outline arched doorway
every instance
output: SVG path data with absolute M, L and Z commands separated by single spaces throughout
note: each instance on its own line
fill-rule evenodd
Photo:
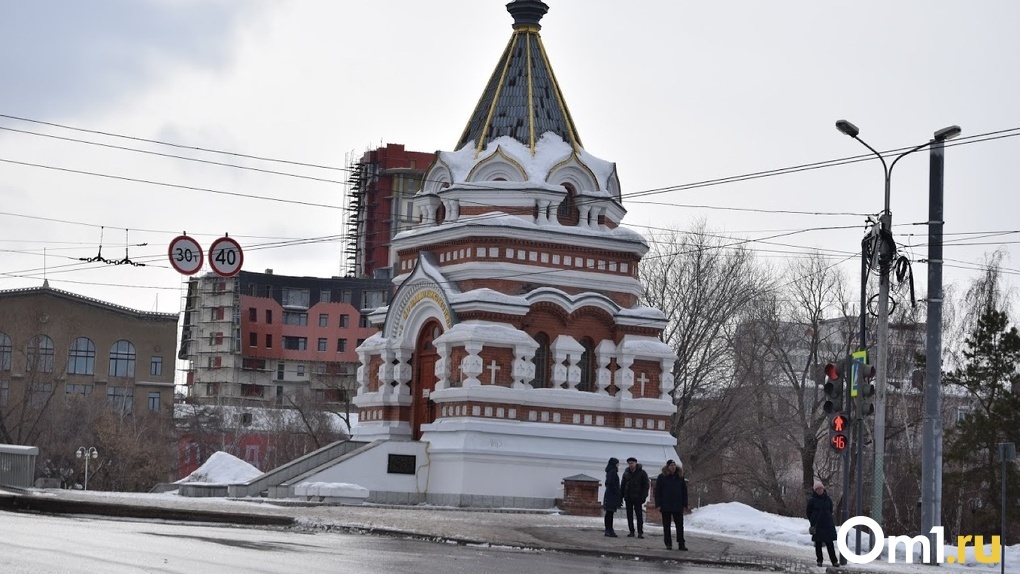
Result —
M 411 430 L 413 439 L 418 441 L 421 437 L 421 425 L 432 423 L 435 419 L 435 406 L 430 397 L 435 388 L 437 380 L 435 373 L 435 366 L 438 359 L 438 353 L 433 343 L 434 339 L 440 336 L 443 332 L 440 324 L 437 320 L 431 319 L 425 323 L 419 332 L 415 348 L 413 363 L 413 375 L 410 383 L 412 396 L 411 415 Z

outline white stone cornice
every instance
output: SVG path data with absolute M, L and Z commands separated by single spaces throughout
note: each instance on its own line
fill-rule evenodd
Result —
M 490 385 L 467 387 L 454 387 L 433 391 L 429 397 L 438 404 L 449 402 L 484 402 L 510 404 L 539 408 L 587 410 L 606 413 L 625 413 L 647 416 L 668 416 L 675 413 L 676 408 L 670 399 L 655 399 L 651 398 L 629 399 L 582 391 L 550 388 L 532 389 L 515 389 Z

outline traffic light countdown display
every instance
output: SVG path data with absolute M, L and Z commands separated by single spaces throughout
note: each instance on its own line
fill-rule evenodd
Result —
M 841 453 L 845 451 L 849 445 L 848 433 L 849 427 L 849 418 L 845 415 L 841 413 L 837 413 L 832 416 L 830 420 L 830 447 L 835 451 Z
M 845 452 L 849 444 L 848 434 L 849 430 L 849 418 L 842 413 L 845 381 L 844 376 L 846 361 L 843 367 L 834 363 L 827 364 L 825 368 L 826 382 L 824 386 L 824 391 L 827 399 L 823 405 L 824 412 L 830 414 L 829 425 L 829 445 L 835 451 L 840 453 Z

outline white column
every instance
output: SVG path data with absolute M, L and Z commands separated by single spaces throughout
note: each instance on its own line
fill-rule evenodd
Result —
M 392 385 L 393 377 L 393 366 L 394 354 L 393 349 L 381 349 L 380 356 L 382 360 L 378 373 L 380 387 L 379 391 L 381 395 L 388 395 L 396 392 Z
M 462 384 L 464 387 L 477 386 L 482 385 L 478 377 L 483 371 L 483 362 L 479 354 L 483 346 L 480 342 L 470 342 L 465 344 L 465 349 L 469 354 L 461 362 L 460 368 L 461 372 L 465 377 Z
M 631 389 L 634 384 L 634 373 L 631 367 L 635 358 L 630 355 L 617 356 L 617 362 L 618 368 L 615 374 L 616 376 L 615 384 L 620 391 L 619 396 L 622 398 L 634 398 Z
M 393 367 L 393 376 L 396 383 L 395 394 L 400 395 L 410 395 L 410 389 L 409 382 L 412 377 L 412 366 L 410 363 L 412 352 L 410 349 L 399 348 L 394 351 L 394 356 L 396 363 Z
M 528 389 L 533 388 L 530 381 L 534 380 L 536 373 L 536 369 L 532 360 L 535 354 L 534 350 L 519 345 L 514 348 L 515 358 L 512 371 L 513 381 L 512 388 L 519 389 Z

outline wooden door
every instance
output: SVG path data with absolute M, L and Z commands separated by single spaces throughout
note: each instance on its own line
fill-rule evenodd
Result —
M 416 347 L 413 364 L 413 374 L 411 384 L 412 395 L 411 418 L 412 439 L 417 440 L 421 438 L 421 425 L 432 423 L 435 419 L 435 405 L 431 400 L 431 394 L 434 390 L 438 379 L 435 374 L 435 366 L 438 359 L 438 352 L 431 342 L 443 332 L 437 321 L 430 321 L 422 328 Z

